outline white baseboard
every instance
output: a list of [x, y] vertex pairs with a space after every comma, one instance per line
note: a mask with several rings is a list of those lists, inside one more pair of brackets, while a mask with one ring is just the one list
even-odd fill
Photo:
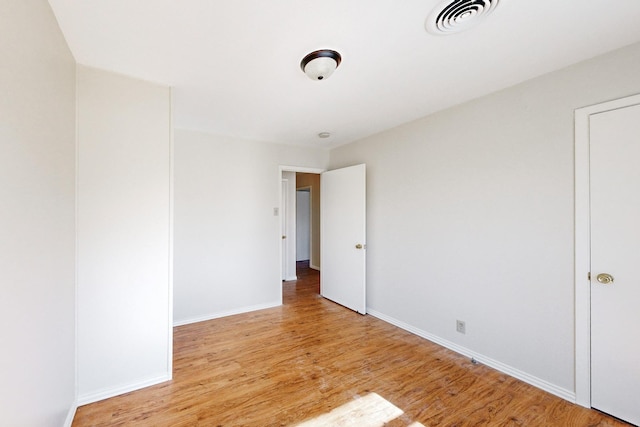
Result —
[[309, 268], [310, 266], [310, 268], [315, 270], [320, 271], [320, 267], [316, 266], [312, 264], [310, 264]]
[[78, 405], [76, 401], [74, 401], [68, 413], [64, 423], [63, 426], [66, 427], [71, 427], [75, 416]]
[[194, 323], [211, 320], [228, 316], [246, 313], [259, 310], [277, 307], [282, 305], [281, 301], [264, 304], [240, 308], [196, 317], [174, 321], [173, 326], [181, 326]]
[[150, 378], [133, 383], [105, 389], [79, 396], [77, 402], [77, 406], [80, 406], [92, 403], [126, 393], [137, 390], [171, 380], [172, 376], [167, 374]]
[[472, 358], [481, 363], [513, 377], [559, 397], [573, 403], [577, 402], [575, 392], [565, 389], [498, 361], [484, 356], [452, 342], [448, 341], [379, 312], [367, 307], [367, 313], [377, 318], [421, 337], [465, 356]]
[[284, 281], [293, 281], [297, 280], [297, 276], [292, 276], [285, 278]]

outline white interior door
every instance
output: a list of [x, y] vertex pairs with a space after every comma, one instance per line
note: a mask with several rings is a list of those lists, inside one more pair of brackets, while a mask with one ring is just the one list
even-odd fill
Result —
[[362, 314], [366, 314], [366, 283], [365, 279], [366, 261], [366, 168], [364, 164], [321, 173], [321, 258], [322, 262], [321, 291], [322, 296]]
[[638, 273], [640, 260], [640, 105], [628, 107], [590, 115], [590, 164], [591, 220], [591, 405], [595, 408], [632, 423], [640, 425], [640, 277]]

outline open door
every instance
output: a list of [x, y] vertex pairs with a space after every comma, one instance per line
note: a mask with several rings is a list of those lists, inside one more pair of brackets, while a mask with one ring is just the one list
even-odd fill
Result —
[[640, 161], [640, 104], [590, 115], [590, 193], [591, 245], [591, 406], [635, 425], [640, 425], [640, 370], [638, 366], [640, 315], [640, 282], [637, 271], [640, 260], [640, 229], [637, 224], [640, 217], [640, 171], [637, 166]]
[[366, 261], [366, 166], [363, 164], [321, 173], [321, 252], [322, 268], [320, 292], [322, 296], [361, 314], [366, 314], [366, 283], [365, 279]]

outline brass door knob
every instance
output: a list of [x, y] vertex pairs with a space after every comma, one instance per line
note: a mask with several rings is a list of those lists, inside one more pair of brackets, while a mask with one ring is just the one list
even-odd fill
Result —
[[286, 239], [286, 235], [284, 235], [283, 234], [282, 239]]
[[357, 249], [362, 249], [363, 247], [363, 245], [361, 244], [356, 244], [355, 247]]
[[610, 274], [604, 273], [602, 273], [597, 275], [596, 279], [599, 283], [604, 284], [610, 284], [614, 282], [614, 278]]

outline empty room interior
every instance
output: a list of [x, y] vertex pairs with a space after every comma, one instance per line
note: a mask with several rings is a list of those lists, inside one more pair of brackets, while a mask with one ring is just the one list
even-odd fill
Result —
[[191, 0], [0, 0], [0, 154], [2, 303], [1, 425], [11, 426], [397, 426], [529, 425], [619, 426], [640, 424], [640, 310], [640, 281], [631, 269], [640, 263], [640, 47], [640, 2], [497, 0], [247, 1]]

